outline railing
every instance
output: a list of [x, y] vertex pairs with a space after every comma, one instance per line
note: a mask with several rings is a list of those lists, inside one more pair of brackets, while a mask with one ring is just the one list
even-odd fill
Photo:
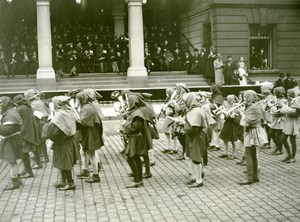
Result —
[[194, 51], [196, 49], [190, 41], [187, 36], [183, 33], [181, 33], [182, 35], [188, 43], [193, 49]]

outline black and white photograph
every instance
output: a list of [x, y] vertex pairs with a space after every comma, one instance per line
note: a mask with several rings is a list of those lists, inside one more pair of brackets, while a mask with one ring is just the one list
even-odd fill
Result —
[[254, 222], [275, 222], [300, 221], [300, 158], [297, 150], [300, 140], [300, 0], [0, 0], [0, 222], [193, 222]]

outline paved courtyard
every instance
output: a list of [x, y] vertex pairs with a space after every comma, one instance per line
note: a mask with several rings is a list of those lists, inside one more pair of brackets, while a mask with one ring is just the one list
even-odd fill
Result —
[[[215, 222], [220, 221], [300, 221], [300, 158], [295, 164], [285, 164], [280, 161], [284, 156], [274, 156], [270, 155], [271, 150], [259, 150], [260, 172], [260, 183], [247, 186], [241, 186], [236, 183], [244, 177], [244, 167], [237, 165], [235, 160], [225, 160], [218, 157], [221, 152], [209, 152], [209, 163], [205, 168], [204, 187], [191, 189], [184, 184], [189, 180], [186, 161], [176, 161], [176, 155], [165, 154], [161, 152], [166, 143], [163, 134], [160, 140], [155, 140], [156, 165], [152, 167], [153, 177], [144, 181], [145, 186], [140, 188], [126, 189], [125, 185], [130, 183], [130, 179], [127, 175], [129, 168], [123, 156], [118, 153], [122, 147], [122, 142], [118, 135], [108, 135], [106, 145], [102, 149], [102, 170], [100, 174], [101, 180], [100, 184], [89, 184], [79, 179], [75, 179], [76, 191], [58, 191], [52, 186], [58, 179], [58, 170], [52, 167], [52, 163], [44, 163], [43, 168], [35, 171], [35, 178], [23, 179], [23, 186], [19, 189], [12, 191], [1, 191], [10, 180], [7, 163], [0, 162], [0, 222], [13, 221], [37, 221], [120, 221], [124, 222], [135, 221], [211, 221]], [[74, 174], [79, 173], [80, 168], [76, 164]], [[241, 157], [241, 151], [237, 155]]]

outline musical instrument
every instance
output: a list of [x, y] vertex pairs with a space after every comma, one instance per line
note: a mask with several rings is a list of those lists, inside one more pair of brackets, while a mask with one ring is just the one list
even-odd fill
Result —
[[123, 96], [120, 91], [113, 91], [111, 94], [111, 98], [117, 100], [114, 104], [114, 109], [119, 115], [122, 119], [128, 108], [126, 101], [123, 98]]
[[[124, 144], [124, 147], [126, 147], [128, 143], [128, 138], [124, 131], [123, 127], [124, 117], [128, 108], [126, 101], [123, 98], [123, 96], [121, 92], [119, 91], [113, 91], [111, 94], [111, 98], [116, 100], [118, 101], [114, 102], [114, 109], [120, 117], [121, 125], [122, 129], [121, 129], [117, 131]], [[126, 98], [126, 95], [125, 96]]]
[[161, 110], [157, 118], [158, 121], [160, 117], [160, 116], [165, 113], [170, 101], [174, 100], [175, 99], [177, 95], [177, 92], [178, 91], [174, 90], [170, 97], [167, 97], [164, 102], [162, 106]]
[[231, 107], [227, 109], [226, 108], [223, 112], [223, 114], [228, 116], [232, 116], [234, 115], [234, 111], [237, 109], [241, 109], [244, 110], [245, 104], [246, 103], [241, 101], [235, 104]]

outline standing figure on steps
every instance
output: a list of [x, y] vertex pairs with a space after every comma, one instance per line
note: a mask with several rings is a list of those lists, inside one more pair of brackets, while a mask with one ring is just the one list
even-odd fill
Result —
[[1, 112], [0, 131], [0, 159], [5, 161], [9, 164], [11, 179], [12, 177], [12, 182], [5, 187], [4, 190], [10, 190], [17, 189], [21, 186], [21, 182], [18, 176], [18, 165], [17, 160], [22, 158], [22, 149], [20, 133], [21, 128], [22, 120], [19, 114], [15, 109], [14, 105], [12, 101], [9, 97], [3, 96], [5, 97], [0, 97], [0, 108]]

